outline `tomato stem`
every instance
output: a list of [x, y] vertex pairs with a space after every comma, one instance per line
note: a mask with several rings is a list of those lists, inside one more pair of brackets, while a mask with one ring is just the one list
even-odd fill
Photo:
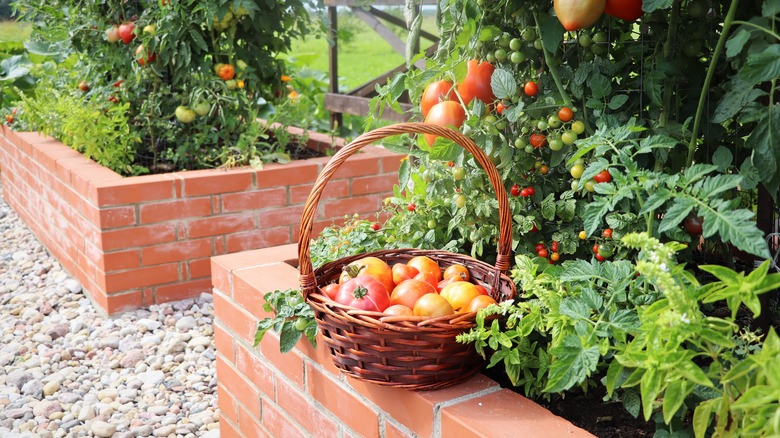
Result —
[[[679, 18], [681, 4], [680, 0], [676, 0], [673, 5], [671, 12], [670, 21], [666, 39], [662, 51], [663, 59], [668, 60], [672, 55]], [[662, 106], [659, 118], [659, 126], [662, 127], [666, 126], [671, 112], [671, 101], [676, 81], [674, 78], [667, 78], [667, 83], [664, 89], [663, 96]], [[654, 168], [656, 172], [662, 171], [664, 163], [656, 154], [656, 160]]]
[[[563, 106], [572, 107], [572, 101], [563, 85], [560, 77], [556, 68], [552, 63], [552, 56], [544, 46], [542, 43], [542, 50], [548, 70], [553, 79], [560, 94], [563, 100]], [[536, 30], [538, 35], [542, 35], [536, 10], [533, 10], [533, 16]]]
[[688, 148], [688, 154], [686, 164], [687, 168], [693, 163], [694, 155], [696, 148], [701, 119], [705, 108], [706, 98], [710, 90], [710, 85], [715, 72], [715, 68], [718, 60], [728, 38], [730, 28], [733, 23], [739, 0], [732, 0], [731, 4], [723, 23], [723, 27], [711, 59], [701, 91], [695, 116], [694, 123]]

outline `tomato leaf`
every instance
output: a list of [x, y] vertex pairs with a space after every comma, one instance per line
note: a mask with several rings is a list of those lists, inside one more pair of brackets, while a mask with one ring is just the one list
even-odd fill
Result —
[[743, 28], [740, 28], [726, 43], [726, 55], [728, 58], [732, 58], [742, 53], [742, 50], [750, 38], [750, 32]]
[[762, 90], [750, 87], [746, 82], [735, 76], [728, 86], [728, 91], [723, 95], [718, 104], [712, 118], [712, 123], [722, 123], [733, 117], [750, 103], [756, 100], [757, 98], [766, 94]]
[[626, 103], [628, 100], [628, 96], [624, 94], [618, 94], [613, 96], [610, 100], [608, 104], [608, 107], [613, 110], [616, 110]]
[[765, 17], [773, 17], [778, 14], [780, 14], [780, 3], [773, 1], [767, 0], [763, 2], [762, 9], [762, 15]]
[[761, 181], [761, 176], [758, 170], [752, 163], [751, 159], [749, 157], [745, 159], [739, 169], [739, 173], [742, 178], [741, 188], [744, 190], [752, 190], [756, 188]]
[[285, 353], [291, 351], [295, 346], [299, 339], [301, 338], [302, 332], [295, 328], [295, 321], [289, 320], [284, 322], [280, 334], [280, 352]]
[[769, 192], [775, 196], [780, 186], [780, 173], [777, 168], [780, 155], [780, 104], [774, 104], [768, 111], [764, 112], [762, 119], [757, 124], [750, 136], [745, 141], [746, 146], [753, 149], [752, 162], [762, 177], [762, 181]]
[[502, 99], [513, 96], [517, 93], [517, 84], [513, 74], [511, 72], [498, 68], [493, 71], [491, 78], [491, 87], [495, 96], [500, 99]]
[[695, 205], [694, 201], [692, 199], [685, 197], [675, 197], [670, 207], [664, 214], [663, 218], [659, 226], [659, 232], [664, 232], [680, 225], [685, 218], [693, 209]]
[[457, 161], [463, 154], [463, 149], [451, 140], [442, 137], [438, 137], [430, 151], [430, 159], [434, 160], [449, 161]]
[[399, 182], [399, 186], [404, 188], [408, 185], [411, 175], [411, 168], [410, 161], [411, 160], [407, 159], [402, 161], [399, 170], [399, 176], [398, 174]]
[[480, 31], [479, 36], [479, 41], [485, 42], [494, 40], [499, 37], [502, 33], [501, 29], [494, 25], [484, 26]]
[[780, 44], [775, 44], [766, 48], [761, 52], [750, 55], [742, 68], [739, 72], [739, 77], [752, 86], [762, 82], [771, 80], [780, 76]]
[[728, 168], [730, 167], [733, 162], [733, 155], [729, 149], [723, 146], [719, 146], [713, 154], [712, 159], [712, 163], [718, 167], [718, 171], [725, 173]]
[[565, 30], [563, 26], [557, 18], [546, 14], [539, 14], [538, 16], [540, 31], [540, 36], [545, 50], [551, 53], [555, 53], [562, 43]]
[[549, 351], [555, 358], [550, 367], [549, 380], [544, 392], [551, 393], [564, 391], [582, 382], [593, 373], [596, 369], [600, 355], [598, 346], [592, 346], [586, 349], [582, 344], [580, 337], [575, 335], [567, 335], [560, 344], [554, 347]]
[[596, 73], [589, 78], [588, 82], [588, 86], [591, 90], [593, 99], [601, 99], [609, 95], [612, 91], [612, 86], [609, 79], [602, 74]]
[[706, 238], [718, 233], [724, 241], [732, 244], [739, 249], [762, 258], [769, 258], [770, 254], [762, 233], [755, 225], [753, 212], [749, 210], [732, 208], [728, 201], [720, 200], [712, 200], [709, 205], [698, 209], [699, 213], [704, 219], [703, 224], [703, 236]]

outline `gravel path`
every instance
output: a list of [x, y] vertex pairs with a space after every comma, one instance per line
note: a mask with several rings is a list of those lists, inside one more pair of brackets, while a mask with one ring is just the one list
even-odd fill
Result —
[[3, 189], [0, 185], [0, 437], [156, 437], [219, 437], [212, 322], [213, 308], [210, 295], [204, 294], [198, 299], [154, 306], [107, 319], [102, 318], [82, 292], [79, 284], [66, 273], [1, 197]]

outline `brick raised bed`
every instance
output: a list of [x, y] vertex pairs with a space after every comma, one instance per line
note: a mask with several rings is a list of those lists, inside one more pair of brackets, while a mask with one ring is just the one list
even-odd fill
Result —
[[[18, 133], [2, 126], [0, 141], [0, 171], [5, 199], [70, 274], [80, 281], [94, 302], [109, 314], [157, 303], [187, 298], [211, 288], [211, 256], [294, 242], [303, 206], [313, 183], [328, 157], [302, 160], [282, 165], [270, 164], [259, 170], [245, 168], [180, 172], [126, 178], [85, 158], [80, 154], [55, 140], [32, 133]], [[320, 207], [317, 226], [321, 228], [352, 213], [370, 214], [380, 210], [382, 199], [390, 193], [397, 178], [400, 157], [381, 148], [372, 147], [351, 158], [329, 184]], [[332, 143], [329, 136], [310, 134], [309, 146], [321, 150]]]
[[212, 259], [215, 314], [215, 342], [218, 352], [216, 360], [221, 434], [222, 438], [243, 437], [291, 437], [310, 436], [333, 437], [478, 437], [569, 438], [592, 437], [589, 433], [556, 416], [530, 400], [500, 386], [481, 374], [459, 385], [438, 391], [416, 392], [370, 384], [347, 378], [335, 368], [322, 342], [315, 349], [303, 339], [292, 352], [279, 353], [279, 338], [270, 331], [258, 347], [253, 347], [254, 335], [258, 320], [268, 315], [262, 308], [262, 297], [266, 292], [298, 287], [295, 244], [277, 247], [220, 256]]

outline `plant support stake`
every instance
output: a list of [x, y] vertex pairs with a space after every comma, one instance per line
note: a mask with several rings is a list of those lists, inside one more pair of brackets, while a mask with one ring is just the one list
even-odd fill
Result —
[[726, 41], [737, 10], [739, 0], [733, 0], [728, 11], [723, 24], [723, 28], [715, 49], [702, 87], [694, 121], [690, 142], [688, 148], [688, 154], [685, 167], [690, 167], [693, 161], [700, 125], [705, 105], [706, 97], [710, 87], [711, 82], [715, 72], [715, 68]]

